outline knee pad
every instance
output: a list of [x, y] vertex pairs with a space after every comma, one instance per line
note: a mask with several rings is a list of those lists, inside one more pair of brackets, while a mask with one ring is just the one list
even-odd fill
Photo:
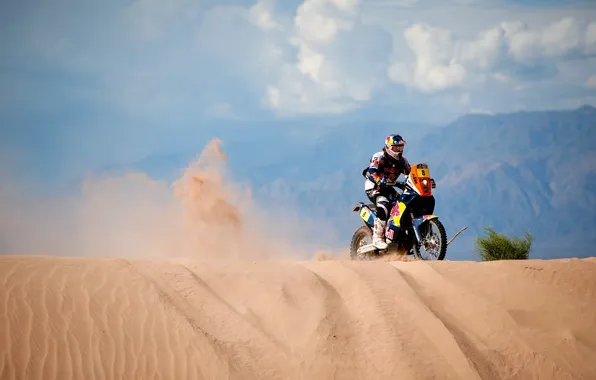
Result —
[[390, 203], [388, 199], [385, 197], [382, 196], [378, 197], [376, 202], [377, 212], [376, 211], [377, 217], [378, 217], [382, 220], [386, 220], [389, 214], [389, 209]]

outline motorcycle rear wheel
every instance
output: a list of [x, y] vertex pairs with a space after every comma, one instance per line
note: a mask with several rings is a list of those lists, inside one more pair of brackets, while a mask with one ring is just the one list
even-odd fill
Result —
[[[438, 231], [438, 239], [439, 247], [437, 250], [439, 255], [435, 255], [435, 260], [444, 260], [446, 254], [447, 244], [447, 240], [446, 231], [443, 225], [439, 219], [430, 219], [421, 226], [424, 233], [421, 237], [423, 240], [426, 239], [429, 232], [428, 230], [433, 230], [430, 228], [435, 227]], [[417, 243], [413, 245], [414, 256], [419, 260], [429, 260], [423, 258], [420, 251], [421, 243]]]
[[[357, 250], [362, 246], [368, 244], [372, 243], [372, 230], [367, 226], [360, 226], [354, 233], [351, 241], [350, 250], [350, 256], [351, 260], [370, 260], [370, 256], [366, 254], [358, 254]], [[363, 242], [367, 238], [371, 239], [369, 243]]]

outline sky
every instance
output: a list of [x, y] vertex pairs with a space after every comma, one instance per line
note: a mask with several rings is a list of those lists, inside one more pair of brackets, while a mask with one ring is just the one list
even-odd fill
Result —
[[478, 0], [311, 0], [307, 1], [243, 0], [139, 0], [88, 2], [65, 0], [45, 2], [25, 1], [0, 3], [0, 45], [4, 56], [0, 64], [0, 145], [1, 171], [16, 170], [10, 163], [18, 163], [39, 178], [58, 176], [66, 181], [94, 168], [132, 162], [156, 152], [188, 148], [192, 136], [200, 135], [201, 129], [230, 122], [245, 123], [247, 132], [259, 125], [332, 117], [343, 121], [355, 117], [445, 124], [462, 114], [470, 112], [494, 113], [521, 110], [574, 108], [584, 104], [596, 105], [596, 1]]
[[[171, 208], [179, 206], [168, 183], [139, 174], [89, 179], [88, 175], [181, 151], [200, 153], [211, 138], [234, 134], [237, 151], [229, 152], [237, 164], [244, 157], [277, 160], [286, 143], [299, 151], [299, 142], [324, 135], [326, 129], [355, 123], [400, 122], [445, 125], [466, 112], [496, 113], [523, 110], [575, 108], [585, 104], [596, 105], [596, 1], [482, 0], [325, 0], [291, 1], [259, 0], [108, 0], [89, 2], [71, 0], [37, 1], [0, 1], [0, 214], [0, 251], [72, 253], [121, 250], [138, 253], [147, 249], [147, 236], [167, 234], [179, 221], [166, 218]], [[326, 233], [313, 219], [288, 225], [288, 214], [260, 206], [260, 211], [285, 218], [282, 225], [295, 237], [299, 227]], [[254, 151], [250, 144], [257, 138], [271, 138], [272, 151]], [[358, 132], [345, 131], [350, 147]], [[175, 231], [161, 243], [179, 241]], [[265, 228], [265, 236], [274, 234]]]

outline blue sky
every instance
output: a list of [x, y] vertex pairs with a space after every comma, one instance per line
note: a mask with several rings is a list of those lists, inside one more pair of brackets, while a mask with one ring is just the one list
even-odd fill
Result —
[[596, 4], [592, 1], [411, 0], [358, 0], [262, 1], [159, 0], [83, 2], [68, 0], [37, 2], [26, 0], [0, 4], [0, 42], [3, 54], [0, 72], [2, 87], [0, 109], [0, 150], [6, 162], [20, 162], [40, 178], [69, 173], [73, 176], [106, 165], [136, 161], [152, 153], [187, 148], [192, 136], [200, 136], [201, 128], [232, 120], [247, 122], [247, 131], [262, 122], [274, 124], [277, 119], [376, 117], [446, 123], [465, 112], [505, 112], [523, 109], [556, 109], [596, 103]]

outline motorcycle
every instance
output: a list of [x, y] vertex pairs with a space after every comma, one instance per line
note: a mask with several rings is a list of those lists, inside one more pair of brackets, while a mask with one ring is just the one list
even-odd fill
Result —
[[[403, 191], [393, 203], [386, 227], [385, 238], [388, 245], [387, 249], [379, 250], [372, 244], [372, 230], [376, 216], [376, 205], [358, 202], [352, 210], [358, 213], [364, 224], [355, 231], [351, 240], [350, 255], [352, 260], [370, 260], [393, 252], [404, 251], [418, 259], [426, 260], [421, 253], [421, 247], [426, 251], [431, 251], [433, 259], [441, 260], [445, 258], [448, 243], [445, 229], [438, 216], [434, 215], [435, 201], [433, 191], [436, 187], [435, 181], [431, 177], [428, 165], [424, 163], [413, 165], [410, 173], [403, 182], [398, 182], [394, 185]], [[369, 245], [364, 243], [365, 238], [371, 238]], [[433, 229], [437, 229], [437, 233], [432, 233]]]

